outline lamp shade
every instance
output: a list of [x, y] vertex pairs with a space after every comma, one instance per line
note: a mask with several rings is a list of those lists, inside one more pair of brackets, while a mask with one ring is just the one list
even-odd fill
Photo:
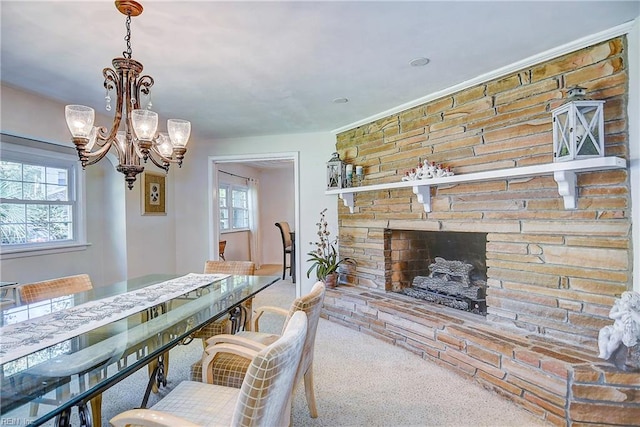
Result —
[[170, 139], [174, 147], [179, 148], [185, 148], [190, 137], [191, 125], [189, 121], [178, 119], [167, 119], [167, 127]]
[[136, 109], [131, 112], [131, 120], [136, 136], [139, 140], [152, 140], [156, 133], [158, 122], [158, 116], [155, 112], [148, 110]]
[[157, 148], [161, 155], [170, 158], [172, 154], [173, 148], [169, 135], [166, 133], [160, 132], [157, 144]]
[[80, 105], [67, 105], [65, 108], [65, 116], [68, 127], [73, 137], [77, 137], [88, 138], [93, 126], [95, 117], [95, 113], [92, 108]]

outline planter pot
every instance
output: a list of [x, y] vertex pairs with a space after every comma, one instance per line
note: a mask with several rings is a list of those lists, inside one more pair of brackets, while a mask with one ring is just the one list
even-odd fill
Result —
[[335, 288], [337, 285], [338, 273], [332, 273], [328, 275], [327, 275], [323, 281], [324, 281], [326, 287], [329, 288]]

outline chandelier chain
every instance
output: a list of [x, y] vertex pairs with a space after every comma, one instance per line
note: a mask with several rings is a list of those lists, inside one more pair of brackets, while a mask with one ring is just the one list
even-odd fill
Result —
[[127, 13], [126, 26], [127, 33], [125, 37], [126, 38], [124, 38], [127, 44], [127, 50], [123, 52], [123, 56], [128, 59], [131, 59], [132, 55], [131, 40], [131, 31], [130, 27], [131, 21], [131, 13], [129, 12]]

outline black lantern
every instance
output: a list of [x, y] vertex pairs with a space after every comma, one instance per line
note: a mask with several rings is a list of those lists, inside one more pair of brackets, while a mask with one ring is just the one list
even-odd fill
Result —
[[345, 187], [346, 171], [345, 172], [346, 167], [345, 163], [341, 160], [338, 153], [334, 152], [331, 158], [327, 163], [327, 189], [339, 189]]

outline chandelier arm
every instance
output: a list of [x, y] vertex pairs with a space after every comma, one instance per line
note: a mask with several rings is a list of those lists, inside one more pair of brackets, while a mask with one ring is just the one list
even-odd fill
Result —
[[[156, 146], [152, 147], [152, 151], [156, 154], [165, 162], [171, 164], [178, 164], [179, 167], [181, 167], [183, 161], [184, 155], [187, 151], [186, 148], [176, 149], [175, 147], [174, 149], [172, 157], [166, 157], [160, 153]], [[173, 155], [177, 156], [174, 159]], [[156, 165], [158, 164], [154, 162]]]
[[154, 85], [154, 79], [148, 75], [144, 75], [139, 78], [134, 87], [136, 99], [139, 101], [141, 98], [141, 94], [148, 96], [150, 92], [150, 88]]
[[[163, 156], [157, 151], [155, 147], [152, 147], [148, 157], [152, 162], [153, 164], [162, 169], [168, 172], [170, 164], [170, 160]], [[156, 161], [155, 155], [159, 156], [162, 160], [163, 161], [162, 165], [157, 159]]]
[[[114, 146], [121, 164], [125, 154], [117, 142], [117, 137], [116, 137], [122, 118], [122, 103], [121, 101], [123, 97], [122, 84], [122, 79], [114, 69], [108, 67], [103, 69], [103, 75], [105, 79], [104, 86], [107, 91], [116, 90], [116, 109], [112, 126], [107, 136], [100, 135], [99, 139], [105, 142], [105, 146], [108, 145], [109, 147]], [[100, 129], [100, 134], [107, 134], [106, 128], [102, 127]], [[100, 158], [104, 157], [105, 153]]]
[[[85, 164], [88, 165], [92, 165], [96, 163], [106, 156], [112, 146], [118, 149], [117, 144], [113, 144], [113, 140], [110, 140], [98, 150], [87, 155], [92, 159]], [[118, 154], [120, 158], [120, 153], [118, 150]]]

